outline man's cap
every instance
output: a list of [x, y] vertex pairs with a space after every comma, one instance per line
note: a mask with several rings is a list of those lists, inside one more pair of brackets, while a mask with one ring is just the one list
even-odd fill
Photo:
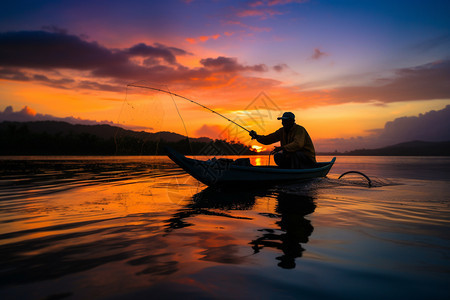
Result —
[[283, 117], [279, 117], [276, 119], [281, 120], [281, 119], [284, 120], [291, 119], [295, 120], [295, 115], [291, 112], [286, 112], [281, 116]]

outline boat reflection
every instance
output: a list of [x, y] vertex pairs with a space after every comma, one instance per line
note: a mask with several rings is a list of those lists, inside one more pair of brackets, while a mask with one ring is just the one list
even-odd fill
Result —
[[251, 218], [233, 215], [233, 210], [253, 210], [258, 199], [266, 197], [272, 198], [278, 200], [274, 212], [275, 213], [258, 213], [269, 218], [279, 219], [275, 222], [276, 228], [265, 228], [257, 230], [263, 235], [257, 237], [249, 242], [253, 250], [253, 254], [257, 254], [267, 247], [281, 251], [282, 255], [277, 257], [279, 267], [289, 269], [296, 267], [295, 259], [301, 257], [304, 249], [301, 245], [307, 242], [314, 229], [310, 221], [304, 218], [307, 215], [313, 213], [316, 207], [314, 202], [315, 198], [311, 195], [302, 195], [286, 193], [279, 189], [239, 190], [219, 190], [212, 188], [207, 188], [202, 191], [194, 195], [192, 201], [177, 212], [167, 221], [166, 232], [194, 225], [193, 221], [186, 220], [197, 215], [208, 215], [239, 219], [246, 219], [251, 222]]
[[174, 214], [168, 221], [166, 232], [177, 229], [194, 225], [185, 220], [196, 215], [212, 215], [231, 218], [242, 219], [249, 219], [251, 218], [239, 217], [220, 211], [239, 210], [250, 210], [254, 206], [256, 197], [263, 197], [269, 194], [268, 190], [258, 191], [224, 190], [226, 191], [219, 190], [209, 187], [194, 195], [192, 201]]

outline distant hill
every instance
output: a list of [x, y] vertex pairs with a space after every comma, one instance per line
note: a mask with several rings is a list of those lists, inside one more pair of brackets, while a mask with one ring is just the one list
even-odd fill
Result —
[[[105, 124], [97, 125], [75, 125], [58, 121], [6, 122], [0, 122], [0, 155], [145, 155], [164, 154], [163, 147], [170, 146], [185, 154], [205, 154], [205, 151], [212, 155], [229, 154], [255, 154], [248, 146], [222, 141], [214, 141], [208, 138], [191, 138], [189, 144], [186, 137], [176, 133], [164, 131], [155, 133], [128, 130], [118, 127]], [[329, 155], [385, 156], [450, 156], [450, 141], [438, 142], [412, 141], [376, 149], [359, 149], [342, 153], [318, 153]]]
[[[37, 133], [46, 133], [51, 135], [56, 134], [79, 134], [84, 133], [93, 135], [105, 139], [112, 138], [116, 136], [130, 136], [143, 138], [151, 140], [156, 140], [161, 139], [170, 142], [178, 142], [186, 138], [186, 136], [171, 132], [164, 131], [155, 133], [151, 133], [142, 131], [137, 131], [127, 130], [120, 127], [105, 124], [93, 125], [82, 125], [76, 124], [76, 125], [60, 121], [43, 121], [21, 122], [8, 122], [8, 121], [0, 123], [0, 131], [12, 126], [19, 128], [20, 127], [26, 126], [30, 132]], [[211, 141], [211, 139], [204, 137], [206, 138], [191, 138], [191, 140], [204, 142]]]
[[185, 154], [200, 154], [208, 150], [208, 152], [214, 151], [218, 154], [253, 154], [249, 147], [242, 144], [213, 140], [205, 137], [201, 138], [190, 138], [190, 144], [185, 136], [168, 131], [154, 133], [133, 131], [105, 124], [99, 125], [75, 125], [59, 121], [48, 121], [14, 122], [5, 121], [0, 123], [0, 155], [145, 155], [164, 154], [163, 146], [169, 146]]
[[400, 143], [394, 145], [376, 149], [359, 149], [339, 154], [347, 155], [370, 156], [450, 156], [450, 141], [438, 142], [414, 141]]

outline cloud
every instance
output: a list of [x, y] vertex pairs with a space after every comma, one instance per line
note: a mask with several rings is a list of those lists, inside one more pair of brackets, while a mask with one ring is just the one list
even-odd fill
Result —
[[256, 0], [258, 1], [254, 1], [250, 3], [249, 2], [249, 7], [257, 7], [265, 5], [265, 2], [260, 0]]
[[231, 72], [231, 73], [243, 71], [247, 71], [264, 72], [268, 70], [267, 66], [265, 64], [261, 64], [250, 66], [246, 66], [238, 63], [237, 58], [218, 56], [220, 57], [214, 58], [209, 58], [200, 60], [200, 63], [207, 68], [212, 70], [224, 72]]
[[308, 0], [257, 0], [252, 2], [248, 5], [251, 7], [268, 6], [284, 5], [292, 3], [305, 3], [310, 1]]
[[[289, 14], [290, 10], [287, 9], [281, 10], [274, 9], [276, 5], [277, 7], [293, 3], [304, 3], [310, 0], [257, 0], [249, 2], [238, 8], [235, 8], [235, 13], [233, 17], [242, 19], [249, 18], [253, 18], [257, 17], [261, 20], [265, 20], [271, 18], [282, 15]], [[246, 29], [252, 32], [269, 32], [273, 29], [269, 27], [261, 27], [249, 25], [244, 23], [239, 20], [229, 20], [224, 24], [231, 25], [236, 25]]]
[[3, 112], [0, 111], [0, 122], [7, 121], [23, 122], [41, 120], [43, 120], [39, 118], [43, 117], [43, 115], [39, 115], [32, 109], [27, 106], [24, 106], [21, 111], [15, 112], [14, 111], [12, 107], [13, 106], [7, 106]]
[[[89, 42], [78, 36], [68, 34], [60, 30], [56, 32], [30, 31], [0, 33], [0, 79], [37, 83], [61, 89], [87, 89], [117, 92], [122, 92], [126, 83], [144, 80], [150, 82], [162, 83], [180, 88], [213, 87], [222, 88], [221, 93], [227, 94], [226, 89], [233, 88], [241, 90], [254, 88], [265, 89], [278, 87], [277, 94], [290, 99], [299, 98], [308, 100], [294, 105], [310, 106], [330, 105], [355, 102], [364, 103], [385, 103], [401, 101], [443, 99], [450, 99], [450, 86], [447, 81], [450, 76], [450, 61], [446, 60], [415, 67], [396, 70], [393, 77], [376, 79], [371, 84], [356, 86], [347, 86], [326, 90], [308, 88], [308, 91], [297, 87], [281, 87], [281, 81], [248, 76], [250, 72], [258, 74], [269, 71], [269, 67], [265, 64], [248, 65], [233, 57], [218, 56], [199, 59], [200, 66], [192, 68], [178, 63], [177, 57], [191, 54], [186, 50], [157, 43], [151, 45], [140, 43], [121, 49], [109, 49], [95, 42]], [[284, 63], [270, 67], [278, 73], [288, 68]], [[319, 57], [325, 55], [321, 50], [316, 49]], [[74, 75], [73, 79], [68, 74]]]
[[205, 42], [211, 39], [215, 40], [222, 36], [219, 34], [214, 34], [216, 35], [205, 36], [201, 36], [194, 38], [186, 38], [186, 42], [187, 41], [192, 44], [195, 44], [201, 42]]
[[267, 19], [268, 17], [272, 17], [276, 15], [280, 15], [284, 14], [282, 12], [271, 9], [266, 9], [246, 9], [238, 12], [237, 15], [239, 17], [260, 17], [260, 19]]
[[236, 16], [241, 18], [250, 17], [258, 17], [262, 20], [279, 15], [283, 15], [287, 12], [283, 12], [276, 10], [270, 7], [284, 5], [292, 3], [300, 3], [309, 2], [306, 0], [266, 0], [262, 1], [258, 0], [248, 3], [248, 8], [240, 10], [236, 13]]
[[17, 69], [3, 68], [4, 69], [0, 69], [0, 79], [12, 80], [17, 81], [29, 81], [30, 79], [25, 73], [18, 70]]
[[66, 85], [71, 84], [75, 82], [76, 81], [70, 78], [51, 79], [46, 76], [47, 75], [38, 74], [34, 74], [32, 78], [35, 81], [41, 82], [49, 86], [55, 87], [58, 88], [66, 88]]
[[64, 78], [64, 77], [56, 79], [50, 78], [44, 74], [30, 73], [26, 73], [16, 69], [11, 69], [5, 68], [0, 70], [0, 79], [3, 79], [17, 81], [33, 81], [41, 83], [45, 85], [63, 89], [67, 89], [66, 85], [71, 84], [75, 82], [75, 80], [68, 78]]
[[49, 32], [59, 33], [63, 34], [67, 34], [68, 32], [68, 30], [64, 28], [61, 28], [57, 26], [53, 25], [49, 25], [47, 26], [43, 26], [42, 29]]
[[288, 65], [283, 63], [284, 64], [278, 64], [274, 66], [273, 67], [274, 70], [278, 72], [281, 72], [289, 68]]
[[141, 43], [135, 45], [127, 49], [109, 49], [100, 45], [95, 42], [89, 42], [78, 36], [68, 34], [64, 31], [60, 30], [56, 32], [38, 31], [25, 31], [0, 33], [0, 65], [8, 67], [21, 67], [47, 69], [58, 68], [65, 68], [79, 70], [89, 70], [97, 68], [101, 68], [110, 65], [125, 65], [130, 64], [130, 57], [134, 57], [139, 56], [148, 58], [161, 59], [170, 64], [176, 64], [176, 56], [191, 54], [182, 49], [174, 47], [170, 47], [157, 43], [152, 46]]
[[231, 25], [233, 25], [241, 27], [249, 30], [253, 32], [270, 32], [272, 29], [269, 27], [261, 27], [248, 25], [239, 21], [230, 21], [232, 20], [228, 21], [224, 24]]
[[[245, 4], [239, 8], [235, 8], [235, 13], [233, 17], [242, 19], [257, 18], [260, 20], [265, 20], [290, 13], [291, 11], [288, 9], [280, 10], [275, 8], [275, 6], [282, 6], [287, 4], [296, 3], [303, 3], [308, 1], [306, 0], [257, 0]], [[230, 20], [225, 24], [230, 25], [237, 25], [250, 31], [259, 33], [262, 32], [269, 32], [273, 29], [269, 27], [260, 27], [249, 25], [237, 20]]]
[[[200, 59], [202, 67], [190, 68], [177, 63], [177, 56], [192, 55], [186, 50], [157, 43], [151, 45], [140, 43], [124, 49], [109, 49], [95, 42], [89, 42], [78, 36], [68, 34], [64, 31], [58, 29], [56, 32], [36, 31], [27, 31], [0, 33], [0, 78], [9, 80], [24, 81], [32, 81], [58, 88], [78, 88], [111, 91], [118, 91], [125, 82], [145, 80], [151, 82], [161, 82], [165, 84], [173, 84], [178, 83], [209, 86], [212, 78], [216, 84], [225, 84], [243, 72], [264, 72], [269, 69], [264, 64], [244, 65], [238, 62], [236, 58], [222, 57]], [[80, 71], [76, 74], [81, 78], [78, 82], [58, 74], [60, 70]]]
[[379, 79], [371, 85], [343, 87], [326, 92], [331, 102], [335, 103], [362, 102], [378, 101], [384, 103], [403, 101], [441, 99], [450, 99], [450, 86], [449, 82], [450, 74], [450, 60], [445, 60], [410, 68], [405, 68], [397, 70], [393, 78], [387, 78]]
[[131, 56], [137, 56], [156, 59], [159, 58], [165, 61], [170, 64], [176, 64], [176, 55], [185, 55], [189, 54], [185, 50], [173, 47], [167, 47], [161, 44], [156, 44], [153, 46], [146, 45], [145, 43], [140, 43], [126, 50], [123, 52]]
[[195, 136], [200, 137], [208, 137], [214, 139], [219, 139], [221, 136], [224, 130], [224, 128], [218, 125], [206, 125], [207, 124], [204, 125], [195, 131]]
[[[27, 106], [25, 106], [19, 113], [25, 116], [36, 117], [37, 114], [35, 110], [30, 108]], [[10, 109], [11, 113], [13, 113], [12, 108]]]
[[418, 101], [450, 99], [450, 86], [447, 79], [450, 78], [450, 60], [443, 60], [410, 68], [395, 69], [390, 77], [376, 78], [364, 85], [346, 86], [342, 86], [334, 88], [321, 88], [330, 83], [324, 82], [300, 85], [297, 90], [293, 87], [288, 91], [286, 88], [286, 93], [305, 99], [310, 99], [311, 101], [302, 102], [303, 107], [313, 106], [322, 106], [349, 103], [368, 103], [382, 105], [389, 103], [408, 101]]
[[127, 63], [128, 59], [124, 53], [111, 50], [99, 45], [95, 42], [89, 42], [81, 39], [80, 37], [59, 32], [33, 31], [21, 31], [17, 32], [12, 32], [0, 33], [0, 65], [7, 67], [21, 67], [47, 69], [58, 68], [66, 68], [80, 70], [87, 70], [113, 64], [123, 64]]
[[312, 59], [317, 60], [318, 60], [325, 56], [327, 56], [330, 54], [320, 51], [320, 49], [319, 48], [315, 48], [314, 51], [313, 55], [311, 57]]
[[33, 109], [25, 105], [20, 111], [14, 111], [13, 106], [7, 106], [4, 111], [0, 111], [0, 122], [8, 121], [13, 122], [21, 122], [44, 121], [57, 121], [66, 122], [71, 124], [92, 125], [107, 124], [107, 125], [123, 127], [127, 129], [138, 130], [150, 130], [153, 128], [132, 125], [128, 126], [123, 126], [107, 120], [99, 121], [83, 119], [71, 117], [66, 117], [62, 118], [47, 114], [42, 114], [38, 113]]
[[393, 121], [386, 123], [384, 129], [379, 132], [379, 138], [387, 143], [392, 143], [400, 139], [404, 141], [416, 140], [433, 141], [450, 141], [450, 105], [447, 105], [444, 109], [437, 111], [432, 110], [424, 114], [420, 114], [419, 116], [397, 118]]
[[421, 53], [427, 52], [431, 50], [433, 50], [440, 47], [447, 47], [447, 50], [450, 44], [450, 34], [446, 34], [442, 35], [429, 39], [422, 41], [416, 44], [411, 48]]
[[417, 116], [401, 117], [386, 123], [384, 128], [371, 130], [372, 135], [365, 137], [355, 137], [347, 139], [324, 139], [315, 141], [317, 151], [347, 151], [357, 149], [363, 149], [378, 148], [400, 143], [405, 142], [418, 140], [423, 141], [450, 141], [450, 105], [447, 106], [441, 110], [435, 111], [433, 110]]
[[122, 92], [125, 88], [122, 86], [107, 84], [102, 83], [94, 81], [86, 80], [82, 80], [75, 86], [78, 88], [84, 89], [97, 90], [115, 92]]
[[283, 5], [293, 3], [305, 3], [310, 1], [308, 0], [270, 0], [266, 3], [270, 6], [279, 5]]

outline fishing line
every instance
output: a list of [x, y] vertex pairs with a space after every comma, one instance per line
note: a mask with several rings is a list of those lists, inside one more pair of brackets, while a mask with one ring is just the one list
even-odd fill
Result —
[[206, 109], [215, 114], [216, 114], [230, 122], [236, 125], [242, 129], [250, 133], [250, 130], [247, 129], [241, 125], [221, 114], [199, 103], [181, 95], [165, 90], [157, 88], [155, 88], [147, 86], [139, 85], [136, 83], [130, 83], [132, 84], [128, 84], [128, 86], [138, 87], [162, 92], [167, 93], [172, 95], [186, 100], [190, 102], [200, 106], [205, 109]]
[[170, 95], [172, 100], [174, 104], [179, 117], [180, 117], [181, 120], [186, 134], [186, 136], [188, 140], [189, 146], [192, 154], [194, 154], [192, 147], [192, 146], [188, 133], [187, 128], [180, 112], [177, 105], [175, 100], [173, 96], [168, 87], [167, 85], [166, 87], [169, 92], [169, 96]]
[[[125, 96], [124, 100], [122, 104], [122, 106], [117, 119], [117, 124], [120, 124], [120, 120], [126, 101], [127, 103], [128, 93], [128, 86], [126, 86]], [[118, 127], [115, 132], [114, 137], [114, 141], [116, 149], [115, 153], [117, 156], [118, 152], [118, 147], [117, 136], [119, 132], [119, 127]]]
[[[126, 85], [125, 96], [118, 116], [117, 123], [119, 125], [114, 134], [114, 141], [116, 149], [116, 155], [130, 153], [143, 155], [147, 142], [151, 142], [150, 148], [147, 149], [147, 153], [150, 149], [154, 148], [154, 154], [157, 155], [161, 139], [157, 133], [151, 136], [140, 134], [133, 134], [130, 136], [138, 144], [134, 143], [130, 144], [129, 135], [126, 131], [133, 130], [133, 126], [140, 125], [133, 123], [143, 115], [146, 119], [150, 113], [155, 113], [155, 116], [159, 116], [162, 118], [152, 118], [156, 123], [151, 125], [151, 127], [142, 127], [158, 132], [156, 128], [162, 125], [164, 112], [158, 113], [161, 108], [159, 103], [146, 101], [142, 102], [137, 100], [130, 101], [130, 97], [131, 93], [128, 85]], [[140, 148], [136, 148], [137, 145]]]
[[[193, 149], [192, 146], [188, 132], [186, 125], [175, 100], [173, 96], [177, 94], [173, 93], [172, 93], [167, 85], [162, 85], [166, 90], [161, 89], [157, 88], [153, 88], [149, 86], [151, 83], [144, 81], [138, 81], [138, 82], [127, 84], [127, 90], [129, 86], [149, 89], [157, 91], [161, 91], [166, 93], [170, 95], [171, 98], [176, 110], [179, 117], [183, 125], [184, 130], [186, 135], [191, 153], [193, 153]], [[156, 149], [160, 148], [159, 147], [160, 140], [159, 138], [157, 144]]]

